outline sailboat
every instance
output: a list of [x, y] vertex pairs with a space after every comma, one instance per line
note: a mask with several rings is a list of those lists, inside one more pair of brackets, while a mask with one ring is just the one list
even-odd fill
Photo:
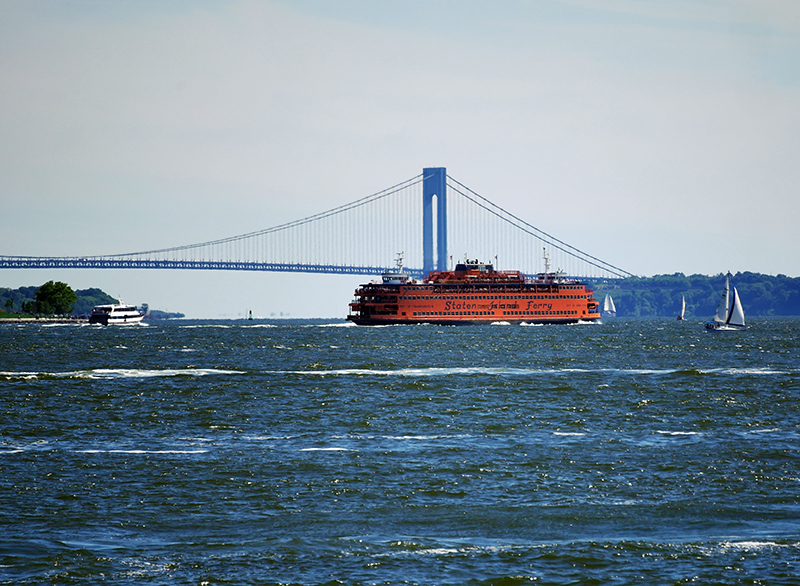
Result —
[[678, 317], [677, 318], [678, 321], [682, 321], [686, 318], [684, 318], [686, 306], [685, 296], [682, 296], [682, 300], [681, 311]]
[[606, 295], [604, 300], [603, 309], [603, 313], [608, 316], [616, 316], [616, 310], [615, 305], [613, 299], [610, 295]]
[[734, 286], [732, 290], [732, 300], [731, 297], [731, 288], [730, 284], [731, 274], [729, 271], [726, 276], [725, 286], [715, 314], [712, 320], [706, 322], [705, 326], [708, 331], [737, 331], [745, 328], [745, 317], [739, 294]]

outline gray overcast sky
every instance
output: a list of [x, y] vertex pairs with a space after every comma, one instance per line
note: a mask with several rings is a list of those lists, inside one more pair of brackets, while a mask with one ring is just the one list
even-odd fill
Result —
[[[678, 1], [612, 0], [470, 2], [458, 1], [125, 2], [0, 0], [0, 255], [69, 255], [122, 253], [194, 243], [249, 232], [299, 218], [360, 198], [413, 176], [427, 166], [446, 166], [449, 174], [510, 211], [563, 240], [641, 276], [675, 272], [715, 274], [729, 270], [800, 275], [800, 3], [739, 0]], [[295, 317], [344, 316], [354, 288], [365, 277], [177, 271], [1, 271], [0, 286], [16, 287], [58, 278], [77, 288], [97, 286], [127, 301], [202, 317], [285, 314]]]

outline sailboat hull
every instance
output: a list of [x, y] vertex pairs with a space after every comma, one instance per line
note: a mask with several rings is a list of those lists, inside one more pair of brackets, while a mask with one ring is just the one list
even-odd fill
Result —
[[746, 329], [745, 326], [737, 326], [721, 323], [710, 321], [705, 324], [706, 331], [717, 332], [725, 332], [740, 331]]

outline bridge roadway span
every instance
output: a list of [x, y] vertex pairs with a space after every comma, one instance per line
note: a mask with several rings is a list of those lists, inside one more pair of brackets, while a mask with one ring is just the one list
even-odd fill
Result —
[[[226, 261], [155, 260], [151, 259], [70, 258], [22, 257], [0, 257], [0, 268], [14, 269], [49, 268], [86, 268], [91, 269], [110, 268], [173, 269], [215, 270], [238, 270], [340, 274], [353, 274], [378, 275], [392, 269], [388, 267], [344, 265], [327, 265], [315, 264]], [[406, 273], [416, 278], [422, 278], [422, 269], [405, 269]]]

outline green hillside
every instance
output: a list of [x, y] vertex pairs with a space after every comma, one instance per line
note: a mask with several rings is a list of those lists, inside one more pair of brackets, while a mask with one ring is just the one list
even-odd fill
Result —
[[[33, 309], [36, 293], [39, 288], [33, 285], [16, 289], [0, 288], [0, 310], [8, 313], [13, 312], [35, 313]], [[77, 298], [73, 306], [72, 315], [86, 315], [90, 314], [94, 305], [117, 303], [119, 301], [97, 288], [90, 288], [75, 291]]]

